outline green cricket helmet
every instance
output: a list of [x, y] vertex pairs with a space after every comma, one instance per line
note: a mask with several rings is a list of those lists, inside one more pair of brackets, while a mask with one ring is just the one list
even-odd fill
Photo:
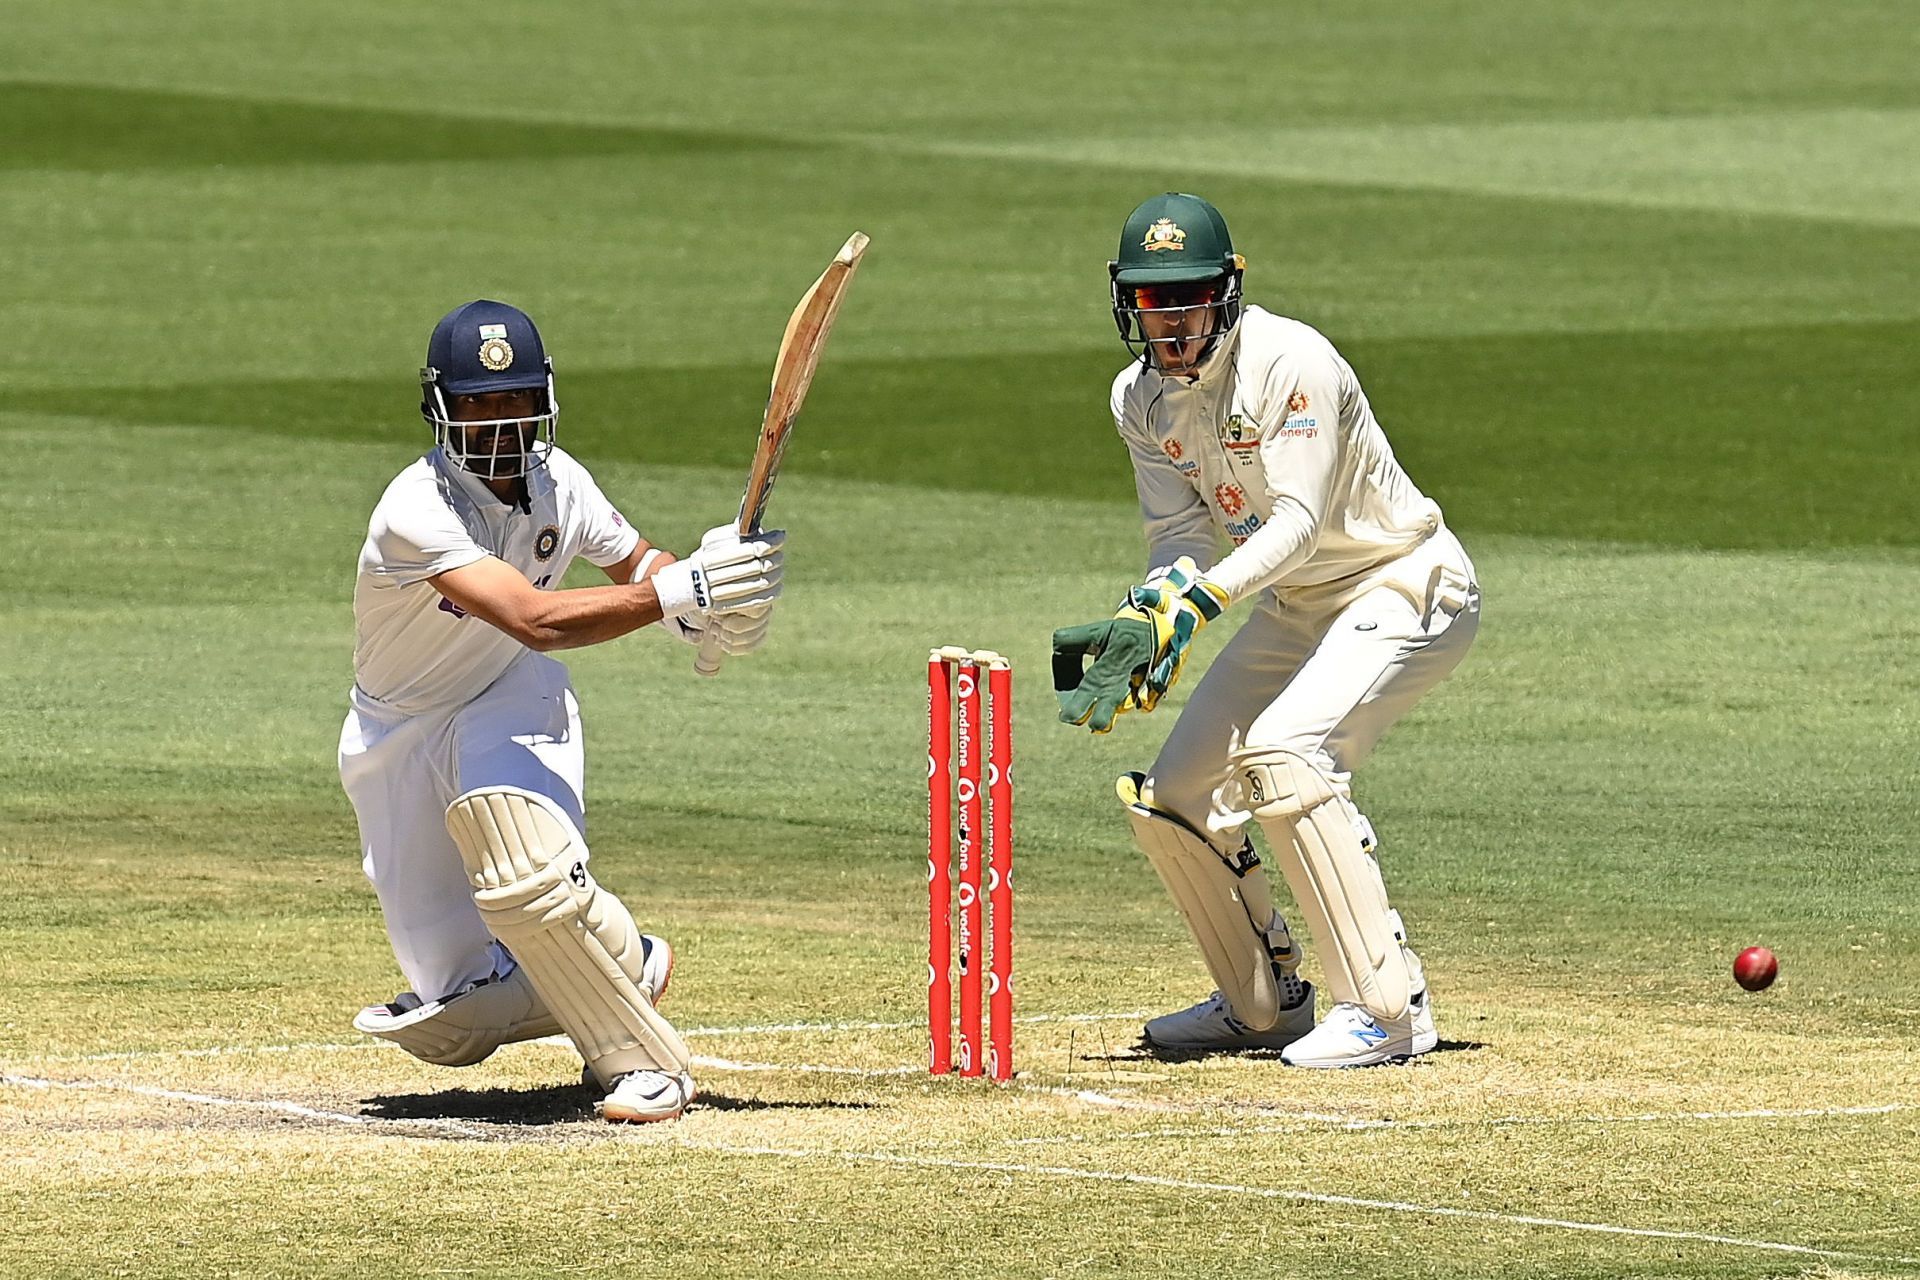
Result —
[[1169, 192], [1150, 198], [1132, 210], [1121, 232], [1118, 257], [1109, 263], [1111, 301], [1114, 318], [1124, 343], [1146, 364], [1155, 344], [1184, 342], [1182, 337], [1149, 339], [1141, 315], [1152, 313], [1182, 318], [1189, 312], [1205, 308], [1216, 314], [1206, 349], [1195, 363], [1201, 363], [1238, 321], [1243, 311], [1242, 290], [1245, 261], [1235, 250], [1224, 218], [1210, 202], [1192, 194]]

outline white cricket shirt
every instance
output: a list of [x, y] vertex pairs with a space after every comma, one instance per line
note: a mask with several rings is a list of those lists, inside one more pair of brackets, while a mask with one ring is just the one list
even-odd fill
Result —
[[[1165, 377], [1135, 361], [1114, 380], [1111, 402], [1117, 429], [1129, 448], [1148, 539], [1150, 569], [1187, 554], [1236, 601], [1268, 586], [1282, 590], [1326, 584], [1364, 572], [1407, 552], [1442, 526], [1440, 508], [1417, 489], [1397, 462], [1352, 369], [1324, 336], [1306, 324], [1249, 305], [1235, 328], [1207, 359], [1196, 379]], [[1236, 548], [1209, 569], [1223, 534]]]
[[407, 715], [459, 706], [481, 693], [529, 649], [503, 631], [456, 608], [427, 579], [493, 555], [522, 572], [537, 588], [556, 589], [575, 556], [606, 567], [630, 555], [640, 536], [608, 501], [585, 469], [556, 446], [547, 463], [528, 477], [528, 511], [497, 498], [479, 479], [453, 466], [437, 448], [408, 467], [391, 482], [373, 512], [359, 559], [355, 591], [355, 702], [378, 712]]

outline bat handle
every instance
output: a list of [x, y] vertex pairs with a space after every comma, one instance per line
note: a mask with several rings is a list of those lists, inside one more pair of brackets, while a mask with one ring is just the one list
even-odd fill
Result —
[[708, 631], [703, 637], [698, 648], [694, 665], [695, 672], [704, 677], [714, 677], [718, 672], [722, 664], [723, 655], [717, 633], [712, 629], [714, 624], [710, 622]]

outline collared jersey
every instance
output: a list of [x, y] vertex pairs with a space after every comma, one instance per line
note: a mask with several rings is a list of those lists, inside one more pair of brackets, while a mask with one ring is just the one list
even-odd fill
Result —
[[398, 474], [375, 507], [360, 554], [354, 594], [356, 698], [370, 700], [377, 709], [408, 715], [461, 705], [483, 692], [528, 649], [505, 632], [459, 609], [427, 580], [437, 575], [494, 555], [520, 571], [538, 588], [555, 590], [576, 556], [605, 567], [630, 555], [639, 538], [581, 465], [557, 447], [528, 480], [528, 510], [496, 498], [479, 479], [452, 465], [437, 448]]
[[[1441, 510], [1412, 483], [1395, 458], [1352, 369], [1323, 335], [1305, 324], [1251, 306], [1193, 380], [1163, 376], [1137, 362], [1121, 372], [1113, 383], [1112, 407], [1118, 432], [1129, 448], [1150, 549], [1149, 567], [1167, 565], [1185, 553], [1236, 601], [1267, 586], [1283, 589], [1321, 585], [1354, 575], [1403, 554], [1440, 528]], [[1223, 534], [1236, 548], [1210, 568]]]

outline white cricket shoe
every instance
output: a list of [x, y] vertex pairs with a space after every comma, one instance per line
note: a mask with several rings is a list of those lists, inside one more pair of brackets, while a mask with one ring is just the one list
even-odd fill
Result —
[[667, 1074], [650, 1070], [635, 1070], [619, 1077], [606, 1097], [596, 1105], [596, 1111], [607, 1121], [619, 1123], [648, 1123], [676, 1119], [696, 1097], [694, 1082], [688, 1073]]
[[1168, 1050], [1199, 1051], [1256, 1048], [1282, 1048], [1312, 1031], [1314, 1023], [1314, 989], [1309, 982], [1299, 981], [1301, 996], [1296, 1004], [1281, 1012], [1279, 1022], [1269, 1030], [1257, 1032], [1235, 1017], [1225, 998], [1217, 990], [1206, 1000], [1184, 1010], [1154, 1018], [1144, 1025], [1144, 1035], [1151, 1044]]
[[1437, 1045], [1437, 1034], [1427, 990], [1424, 986], [1412, 996], [1408, 1013], [1400, 1019], [1378, 1019], [1361, 1005], [1339, 1003], [1312, 1032], [1282, 1049], [1281, 1058], [1288, 1065], [1306, 1068], [1360, 1067], [1409, 1058], [1431, 1051]]
[[670, 983], [674, 965], [674, 954], [666, 940], [656, 936], [642, 934], [641, 939], [643, 951], [643, 979], [638, 985], [645, 991], [653, 1005], [657, 1008], [665, 997]]

